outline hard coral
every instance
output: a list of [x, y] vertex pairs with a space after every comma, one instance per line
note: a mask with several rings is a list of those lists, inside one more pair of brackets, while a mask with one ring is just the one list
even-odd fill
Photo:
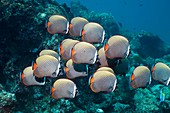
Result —
[[154, 94], [146, 88], [144, 89], [137, 89], [135, 94], [134, 97], [134, 104], [136, 108], [135, 110], [136, 112], [141, 111], [146, 113], [155, 112], [160, 112], [159, 106], [159, 102]]
[[0, 112], [11, 112], [12, 110], [13, 108], [14, 110], [15, 104], [13, 104], [17, 101], [16, 100], [15, 94], [10, 93], [5, 91], [1, 85], [0, 87]]
[[149, 56], [153, 58], [157, 58], [167, 54], [170, 54], [170, 47], [163, 42], [158, 36], [148, 32], [141, 32], [138, 36], [137, 38], [139, 38], [140, 46], [141, 44], [140, 48], [136, 49], [136, 50], [140, 55], [140, 56], [144, 58], [149, 57]]

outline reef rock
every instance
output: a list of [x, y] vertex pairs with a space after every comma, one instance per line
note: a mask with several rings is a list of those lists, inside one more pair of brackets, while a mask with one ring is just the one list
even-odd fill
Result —
[[140, 32], [136, 38], [139, 40], [140, 46], [139, 48], [136, 48], [136, 50], [140, 55], [140, 56], [144, 58], [148, 57], [157, 58], [162, 57], [164, 55], [170, 54], [170, 45], [167, 44], [162, 41], [159, 37], [159, 36], [153, 34], [148, 32], [141, 32], [141, 34]]
[[160, 112], [159, 105], [159, 101], [155, 95], [149, 90], [147, 88], [143, 89], [140, 88], [140, 89], [135, 90], [136, 94], [135, 92], [134, 99], [134, 104], [136, 108], [135, 109], [136, 112], [140, 111], [148, 113], [153, 112]]
[[4, 90], [2, 85], [0, 83], [0, 113], [3, 113], [12, 112], [13, 108], [14, 110], [15, 104], [13, 103], [16, 103], [16, 99], [15, 94], [14, 94], [7, 92]]

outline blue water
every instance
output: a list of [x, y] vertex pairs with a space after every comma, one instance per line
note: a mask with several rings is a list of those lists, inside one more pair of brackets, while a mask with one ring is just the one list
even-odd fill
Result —
[[[165, 42], [170, 44], [170, 0], [80, 0], [80, 3], [87, 7], [89, 9], [98, 12], [102, 12], [111, 13], [117, 20], [118, 21], [122, 23], [124, 27], [128, 29], [129, 31], [133, 31], [138, 32], [142, 30], [146, 31], [151, 32], [159, 36]], [[72, 0], [56, 0], [60, 3], [67, 3], [67, 4], [69, 7]]]

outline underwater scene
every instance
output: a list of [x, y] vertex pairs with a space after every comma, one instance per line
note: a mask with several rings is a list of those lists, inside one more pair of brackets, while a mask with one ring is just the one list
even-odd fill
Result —
[[[69, 0], [0, 0], [0, 78], [0, 113], [170, 113], [170, 47], [169, 20], [167, 0], [161, 1], [153, 1], [153, 7], [146, 9], [151, 2], [147, 4], [146, 0], [140, 0], [132, 2], [131, 0]], [[151, 14], [152, 10], [154, 14]]]

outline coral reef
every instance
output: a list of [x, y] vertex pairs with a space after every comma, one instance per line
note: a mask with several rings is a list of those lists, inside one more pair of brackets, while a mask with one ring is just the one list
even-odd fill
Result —
[[[43, 0], [38, 1], [36, 0], [23, 0], [25, 1], [19, 0], [14, 0], [16, 1], [8, 0], [2, 0], [0, 6], [1, 10], [0, 15], [1, 15], [0, 22], [0, 47], [3, 48], [0, 52], [1, 63], [0, 66], [1, 70], [0, 72], [0, 76], [2, 76], [2, 71], [5, 67], [7, 62], [11, 60], [12, 62], [14, 57], [15, 61], [15, 65], [19, 70], [24, 68], [24, 65], [28, 63], [30, 64], [33, 60], [29, 58], [36, 58], [36, 53], [42, 49], [44, 48], [42, 42], [46, 40], [51, 39], [51, 35], [46, 31], [45, 24], [46, 21], [49, 17], [50, 16], [54, 14], [59, 14], [64, 16], [68, 18], [68, 19], [72, 17], [71, 13], [69, 11], [65, 12], [67, 8], [66, 5], [61, 5], [56, 2], [52, 0], [47, 0], [49, 1]], [[3, 79], [5, 80], [0, 80], [4, 85], [6, 81], [7, 80]], [[23, 60], [19, 63], [18, 60]], [[25, 56], [24, 58], [21, 56]]]
[[16, 99], [15, 94], [9, 93], [11, 92], [7, 92], [3, 89], [5, 88], [0, 84], [0, 113], [13, 112], [11, 111], [15, 108], [15, 104], [17, 100]]
[[159, 106], [159, 100], [158, 102], [156, 96], [151, 93], [152, 92], [147, 89], [137, 89], [134, 96], [134, 101], [135, 107], [136, 105], [135, 111], [145, 111], [150, 112], [154, 111], [156, 112], [160, 112], [159, 109], [158, 104]]
[[[148, 113], [153, 112], [165, 112], [170, 110], [170, 87], [163, 86], [154, 81], [152, 85], [144, 89], [140, 88], [132, 91], [129, 85], [129, 77], [132, 73], [134, 67], [141, 65], [146, 65], [151, 69], [154, 63], [161, 61], [170, 66], [170, 46], [161, 41], [159, 37], [147, 32], [135, 33], [129, 32], [124, 29], [111, 14], [101, 13], [96, 13], [87, 9], [87, 8], [83, 6], [77, 1], [72, 2], [70, 9], [66, 4], [59, 4], [54, 0], [0, 0], [0, 6], [1, 10], [0, 15], [0, 49], [0, 73], [0, 82], [3, 86], [0, 85], [0, 112], [28, 113], [72, 113], [102, 113], [104, 112], [109, 113], [120, 112], [131, 113], [140, 111]], [[112, 93], [107, 94], [101, 93], [95, 94], [89, 89], [88, 82], [88, 78], [77, 78], [73, 80], [78, 87], [80, 95], [73, 99], [65, 100], [66, 99], [54, 100], [50, 95], [50, 88], [55, 79], [56, 78], [48, 80], [45, 86], [32, 86], [28, 87], [23, 85], [19, 79], [20, 73], [25, 66], [30, 66], [32, 61], [36, 58], [38, 53], [43, 49], [47, 49], [58, 50], [58, 44], [66, 37], [70, 37], [67, 35], [51, 35], [46, 31], [45, 24], [47, 19], [54, 14], [59, 14], [65, 16], [69, 21], [72, 17], [79, 16], [84, 17], [90, 21], [98, 22], [103, 26], [106, 31], [106, 38], [116, 34], [121, 34], [129, 39], [131, 47], [131, 54], [128, 59], [129, 59], [130, 71], [125, 76], [117, 75], [118, 82], [116, 90]], [[165, 101], [160, 104], [159, 93], [161, 88], [164, 88], [165, 96]]]
[[170, 54], [170, 46], [166, 44], [157, 36], [151, 33], [147, 32], [142, 31], [144, 32], [139, 33], [137, 37], [135, 37], [139, 39], [139, 42], [141, 46], [135, 50], [140, 54], [141, 57], [145, 58], [147, 57], [158, 58], [164, 55], [169, 54]]

